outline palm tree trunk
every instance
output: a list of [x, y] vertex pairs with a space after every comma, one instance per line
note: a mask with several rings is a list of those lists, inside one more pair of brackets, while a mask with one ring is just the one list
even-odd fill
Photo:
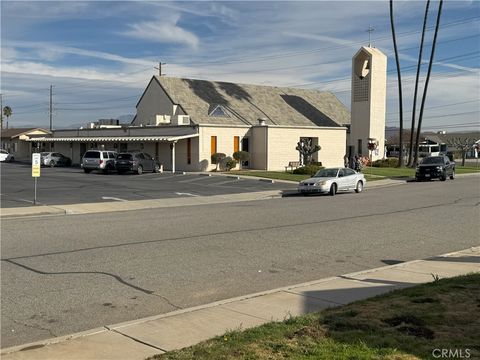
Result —
[[399, 162], [398, 166], [401, 167], [404, 165], [403, 148], [403, 107], [402, 90], [401, 73], [398, 52], [396, 40], [394, 21], [393, 12], [393, 0], [390, 0], [390, 20], [394, 47], [396, 63], [397, 71], [398, 82], [399, 94], [399, 105], [400, 121], [399, 128], [400, 126], [399, 133]]
[[420, 46], [416, 77], [414, 93], [412, 114], [411, 131], [410, 135], [409, 150], [408, 162], [407, 166], [412, 166], [413, 160], [414, 135], [415, 127], [415, 122], [416, 104], [418, 89], [419, 78], [421, 67], [423, 49], [424, 39], [426, 28], [429, 6], [430, 0], [427, 0], [424, 18], [423, 28], [422, 33]]
[[435, 52], [436, 44], [440, 21], [443, 2], [443, 0], [440, 0], [439, 4], [439, 8], [437, 16], [436, 25], [434, 36], [432, 44], [431, 56], [430, 57], [428, 69], [421, 105], [418, 124], [416, 136], [415, 147], [415, 154], [413, 164], [413, 166], [416, 166], [418, 162], [419, 142], [423, 117], [424, 106], [425, 104], [428, 87]]

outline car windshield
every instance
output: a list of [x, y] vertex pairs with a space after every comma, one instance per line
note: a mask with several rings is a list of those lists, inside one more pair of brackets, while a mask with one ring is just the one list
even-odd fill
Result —
[[425, 158], [422, 162], [422, 164], [443, 164], [443, 157], [438, 157], [439, 156], [435, 157], [429, 157]]
[[132, 155], [130, 154], [118, 154], [117, 156], [117, 160], [130, 160], [132, 159]]
[[315, 177], [336, 177], [338, 172], [338, 169], [321, 169], [323, 170], [319, 170], [314, 176]]
[[51, 153], [47, 152], [43, 152], [42, 151], [41, 156], [47, 156]]

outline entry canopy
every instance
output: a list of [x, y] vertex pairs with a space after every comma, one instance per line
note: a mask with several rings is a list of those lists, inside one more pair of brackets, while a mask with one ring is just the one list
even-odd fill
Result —
[[175, 142], [179, 140], [196, 137], [200, 136], [198, 134], [193, 134], [178, 136], [137, 136], [121, 137], [117, 136], [99, 137], [41, 137], [31, 138], [25, 141], [32, 142]]

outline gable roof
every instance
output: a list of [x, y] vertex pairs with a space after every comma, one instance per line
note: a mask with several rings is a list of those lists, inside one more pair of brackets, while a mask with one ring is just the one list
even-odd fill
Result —
[[[252, 85], [168, 77], [156, 77], [157, 81], [174, 103], [180, 105], [195, 124], [238, 125], [258, 125], [258, 118], [267, 118], [266, 123], [272, 125], [295, 126], [316, 126], [339, 127], [350, 123], [350, 112], [332, 93], [313, 90]], [[220, 105], [230, 116], [209, 116], [210, 111]]]
[[437, 143], [448, 144], [458, 139], [462, 140], [469, 139], [469, 141], [473, 143], [480, 139], [480, 131], [475, 130], [468, 132], [454, 132], [442, 134], [443, 133], [425, 133], [423, 137], [426, 139], [434, 141]]
[[21, 135], [30, 133], [30, 132], [38, 130], [39, 131], [46, 132], [44, 133], [49, 134], [51, 133], [47, 130], [40, 128], [10, 128], [8, 129], [1, 129], [1, 138], [9, 138], [9, 139], [17, 137]]

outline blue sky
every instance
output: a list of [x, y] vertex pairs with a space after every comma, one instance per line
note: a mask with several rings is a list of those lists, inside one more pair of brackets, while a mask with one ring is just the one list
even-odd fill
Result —
[[[350, 86], [351, 58], [360, 46], [368, 44], [367, 27], [373, 26], [372, 44], [388, 55], [387, 126], [398, 126], [398, 88], [390, 29], [388, 1], [265, 1], [221, 2], [199, 1], [192, 2], [142, 1], [1, 1], [1, 90], [4, 104], [14, 109], [9, 126], [48, 126], [49, 86], [53, 85], [54, 128], [77, 127], [100, 118], [112, 118], [135, 113], [135, 106], [160, 61], [165, 62], [164, 73], [168, 76], [279, 86], [300, 87], [332, 91], [346, 106], [350, 108]], [[480, 128], [480, 2], [445, 0], [443, 8], [440, 30], [424, 116], [424, 131], [440, 130], [457, 131]], [[405, 127], [410, 127], [414, 81], [425, 1], [393, 1], [404, 85]], [[439, 1], [431, 1], [426, 44], [431, 44]], [[431, 47], [427, 46], [424, 51], [423, 80], [426, 73]]]

